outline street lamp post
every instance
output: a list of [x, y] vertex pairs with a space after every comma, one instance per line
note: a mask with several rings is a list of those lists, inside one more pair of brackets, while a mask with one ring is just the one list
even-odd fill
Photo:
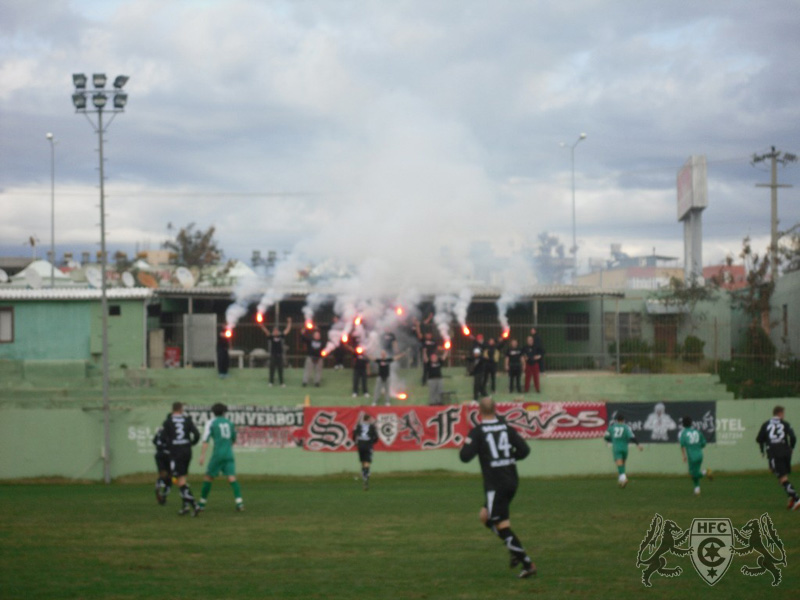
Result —
[[55, 263], [54, 234], [55, 228], [54, 224], [55, 218], [54, 219], [55, 178], [55, 141], [53, 133], [48, 132], [46, 135], [46, 139], [50, 142], [51, 152], [51, 249], [50, 253], [51, 263], [51, 288], [55, 287], [54, 279]]
[[[106, 109], [108, 98], [105, 88], [107, 79], [104, 74], [93, 74], [92, 79], [94, 91], [87, 91], [87, 78], [83, 73], [72, 75], [75, 88], [72, 98], [76, 112], [84, 114], [98, 136], [100, 194], [101, 264], [101, 319], [102, 341], [102, 362], [103, 380], [102, 384], [104, 428], [103, 470], [105, 483], [110, 483], [110, 413], [109, 388], [108, 323], [107, 281], [106, 276], [107, 260], [105, 232], [104, 161], [103, 146], [103, 135], [116, 114], [123, 112], [127, 101], [127, 94], [121, 90], [128, 80], [128, 76], [120, 75], [114, 80], [113, 100], [111, 109]], [[104, 111], [113, 114], [104, 127], [103, 119]], [[93, 108], [87, 107], [87, 96], [91, 97]], [[96, 123], [89, 114], [96, 114], [97, 118]]]
[[[587, 133], [581, 133], [578, 139], [570, 146], [571, 156], [571, 180], [572, 202], [572, 246], [570, 251], [573, 256], [573, 278], [577, 271], [577, 251], [578, 249], [576, 237], [576, 215], [575, 192], [575, 149], [577, 145], [587, 137]], [[566, 144], [562, 142], [561, 146], [566, 146]]]

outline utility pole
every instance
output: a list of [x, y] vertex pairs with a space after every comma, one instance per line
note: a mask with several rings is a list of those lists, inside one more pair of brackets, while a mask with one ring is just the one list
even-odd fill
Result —
[[756, 187], [767, 187], [771, 188], [771, 241], [770, 245], [771, 263], [771, 274], [773, 283], [778, 280], [778, 241], [779, 237], [778, 228], [778, 188], [788, 188], [793, 186], [786, 184], [778, 184], [777, 179], [777, 164], [780, 163], [785, 166], [788, 163], [797, 161], [797, 156], [793, 154], [777, 151], [773, 145], [770, 152], [760, 155], [754, 154], [751, 164], [755, 165], [757, 163], [770, 159], [771, 163], [771, 183], [767, 184], [756, 184]]

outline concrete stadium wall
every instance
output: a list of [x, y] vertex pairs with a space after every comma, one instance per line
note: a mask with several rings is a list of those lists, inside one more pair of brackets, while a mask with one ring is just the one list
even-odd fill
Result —
[[[0, 480], [52, 476], [100, 480], [102, 476], [102, 458], [103, 420], [101, 410], [0, 408]], [[717, 401], [717, 442], [706, 447], [705, 465], [721, 471], [766, 469], [766, 463], [759, 453], [754, 440], [760, 425], [770, 417], [774, 404], [786, 406], [787, 421], [800, 425], [800, 399]], [[112, 477], [154, 471], [152, 435], [165, 416], [165, 409], [138, 408], [129, 410], [115, 409], [112, 413], [111, 442]], [[595, 475], [615, 472], [609, 451], [602, 439], [589, 440], [547, 441], [533, 442], [531, 457], [520, 464], [520, 475], [525, 476]], [[321, 475], [357, 470], [356, 453], [322, 453], [293, 449], [241, 450], [237, 452], [237, 471], [242, 474], [293, 475]], [[434, 470], [439, 469], [464, 472], [478, 472], [477, 463], [462, 465], [455, 450], [376, 453], [374, 467], [376, 472]], [[628, 463], [628, 473], [683, 474], [686, 470], [677, 444], [647, 445], [641, 454], [632, 447]], [[196, 453], [190, 473], [200, 474]]]

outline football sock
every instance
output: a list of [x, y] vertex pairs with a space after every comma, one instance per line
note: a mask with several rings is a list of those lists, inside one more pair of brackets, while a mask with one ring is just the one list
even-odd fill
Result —
[[212, 482], [208, 481], [204, 481], [202, 485], [201, 492], [201, 502], [205, 503], [206, 500], [210, 492], [212, 486]]
[[788, 480], [782, 483], [782, 484], [788, 496], [794, 499], [794, 500], [798, 500], [798, 495], [796, 491]]
[[698, 488], [699, 488], [700, 477], [694, 476], [693, 475], [692, 480], [693, 482], [695, 487]]
[[497, 534], [505, 544], [511, 554], [526, 564], [530, 564], [531, 560], [527, 555], [520, 541], [509, 527], [503, 529], [497, 530]]
[[184, 485], [180, 487], [181, 497], [184, 505], [188, 504], [195, 505], [195, 498], [192, 493], [188, 485]]
[[239, 481], [235, 480], [231, 482], [230, 483], [231, 487], [235, 498], [237, 502], [241, 502], [241, 493]]
[[620, 475], [624, 475], [625, 473], [625, 466], [624, 464], [622, 465], [618, 465], [618, 472]]

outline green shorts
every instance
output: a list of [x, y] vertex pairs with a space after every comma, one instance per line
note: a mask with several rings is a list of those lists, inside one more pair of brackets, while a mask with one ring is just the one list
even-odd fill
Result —
[[216, 458], [212, 457], [208, 464], [208, 467], [206, 473], [208, 476], [213, 478], [218, 476], [221, 471], [226, 476], [235, 476], [235, 462], [233, 458]]
[[690, 460], [688, 462], [688, 466], [689, 472], [692, 477], [702, 477], [702, 464], [703, 460], [702, 459], [696, 461]]
[[624, 463], [627, 459], [628, 455], [628, 451], [626, 450], [613, 450], [613, 458], [615, 462], [618, 460], [622, 460]]

